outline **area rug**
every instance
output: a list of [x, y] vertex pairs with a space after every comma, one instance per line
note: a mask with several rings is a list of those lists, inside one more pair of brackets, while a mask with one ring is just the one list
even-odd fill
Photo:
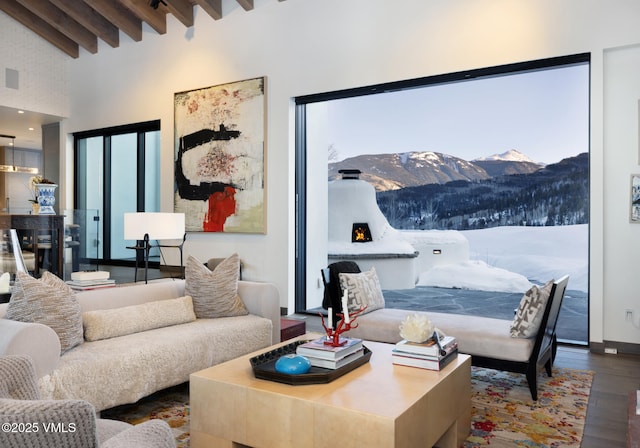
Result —
[[[554, 369], [553, 377], [549, 378], [542, 371], [538, 377], [538, 401], [532, 400], [524, 375], [472, 367], [472, 422], [470, 435], [465, 442], [464, 448], [485, 447], [567, 448], [580, 446], [593, 376], [593, 372], [568, 369]], [[134, 404], [121, 406], [102, 412], [101, 417], [137, 424], [152, 418], [159, 418], [167, 421], [175, 435], [178, 448], [187, 448], [189, 444], [189, 401], [188, 383], [155, 393]]]
[[111, 409], [105, 410], [101, 412], [101, 418], [118, 420], [127, 422], [135, 425], [151, 419], [160, 419], [164, 420], [169, 424], [176, 439], [176, 444], [177, 448], [189, 448], [189, 391], [188, 382], [174, 387], [163, 390], [144, 398], [133, 404], [119, 406]]
[[547, 377], [546, 373], [540, 372], [538, 376], [538, 401], [533, 401], [524, 375], [473, 367], [472, 374], [472, 424], [471, 433], [464, 444], [465, 448], [480, 447], [538, 447], [543, 448], [580, 447], [582, 437], [593, 376], [594, 372], [553, 368], [553, 377]]

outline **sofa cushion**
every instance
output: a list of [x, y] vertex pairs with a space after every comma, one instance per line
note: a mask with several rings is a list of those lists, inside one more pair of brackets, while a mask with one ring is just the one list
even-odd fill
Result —
[[512, 338], [509, 334], [511, 320], [465, 315], [430, 312], [419, 312], [407, 310], [385, 308], [360, 316], [357, 321], [358, 327], [351, 329], [348, 333], [349, 337], [395, 344], [402, 339], [399, 333], [399, 326], [408, 315], [417, 313], [426, 315], [435, 327], [447, 335], [454, 336], [458, 341], [460, 353], [512, 361], [525, 362], [529, 359], [535, 342], [535, 338]]
[[269, 319], [251, 315], [218, 319], [197, 319], [193, 322], [165, 327], [93, 342], [86, 342], [65, 354], [56, 370], [40, 379], [39, 386], [43, 399], [61, 399], [72, 398], [88, 400], [99, 411], [127, 403], [132, 403], [159, 390], [189, 381], [189, 374], [269, 346], [271, 342], [272, 324]]
[[248, 312], [237, 291], [239, 275], [240, 260], [238, 254], [233, 254], [210, 271], [205, 265], [192, 256], [189, 257], [185, 266], [185, 294], [192, 296], [195, 314], [199, 318], [206, 318], [229, 317], [247, 315]]
[[82, 314], [84, 326], [84, 336], [86, 341], [95, 341], [173, 325], [191, 322], [196, 320], [191, 297], [185, 296], [179, 298], [163, 300], [113, 309], [89, 311]]
[[545, 308], [549, 298], [553, 283], [553, 279], [540, 288], [534, 285], [523, 295], [510, 328], [510, 336], [520, 338], [532, 338], [536, 336], [542, 320]]
[[373, 266], [369, 271], [358, 273], [340, 273], [339, 276], [341, 289], [348, 292], [348, 307], [350, 311], [359, 310], [363, 305], [367, 307], [363, 314], [379, 309], [384, 308], [385, 304], [384, 299], [377, 274]]
[[79, 303], [72, 289], [59, 278], [46, 270], [39, 280], [34, 278], [23, 272], [17, 272], [13, 292], [7, 310], [7, 318], [18, 321], [40, 323], [48, 326], [54, 330], [60, 339], [61, 353], [82, 343], [83, 339], [82, 317]]

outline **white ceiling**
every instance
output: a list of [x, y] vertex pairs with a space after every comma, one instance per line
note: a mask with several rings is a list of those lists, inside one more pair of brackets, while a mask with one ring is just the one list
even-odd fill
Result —
[[[61, 121], [60, 117], [28, 111], [22, 111], [25, 113], [19, 113], [19, 109], [0, 106], [0, 134], [15, 136], [15, 148], [37, 149], [42, 150], [42, 126], [48, 124], [55, 123]], [[12, 140], [0, 136], [0, 146], [9, 146]], [[33, 127], [33, 131], [28, 129]]]

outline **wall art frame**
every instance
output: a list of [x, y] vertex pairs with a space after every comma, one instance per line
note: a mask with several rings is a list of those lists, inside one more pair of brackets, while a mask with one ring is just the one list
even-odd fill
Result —
[[266, 77], [259, 77], [174, 94], [174, 157], [175, 169], [174, 212], [185, 214], [185, 230], [191, 232], [266, 233]]
[[631, 174], [630, 193], [630, 223], [640, 223], [640, 174]]

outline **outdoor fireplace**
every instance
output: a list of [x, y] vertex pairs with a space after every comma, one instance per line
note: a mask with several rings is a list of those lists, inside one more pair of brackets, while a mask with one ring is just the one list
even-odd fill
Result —
[[361, 243], [371, 242], [372, 238], [368, 223], [354, 223], [352, 227], [352, 236], [351, 241]]
[[392, 228], [378, 207], [375, 190], [372, 185], [360, 178], [360, 169], [340, 170], [341, 178], [329, 183], [328, 206], [328, 263], [343, 260], [355, 261], [364, 272], [374, 266], [383, 289], [405, 289], [414, 287], [416, 279], [415, 262], [418, 252], [396, 229]]

